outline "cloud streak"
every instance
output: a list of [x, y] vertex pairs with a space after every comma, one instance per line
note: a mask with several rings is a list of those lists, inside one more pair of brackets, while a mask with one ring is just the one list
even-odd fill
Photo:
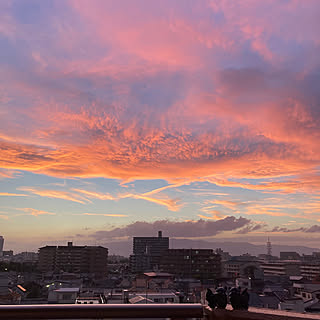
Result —
[[32, 208], [20, 208], [22, 209], [17, 209], [25, 212], [26, 212], [27, 215], [35, 216], [36, 217], [44, 215], [57, 215], [54, 213], [42, 210], [40, 210]]
[[320, 231], [320, 226], [318, 225], [313, 225], [310, 227], [304, 227], [296, 228], [292, 229], [284, 227], [277, 227], [265, 232], [276, 233], [290, 233], [295, 232], [312, 233], [319, 233]]
[[25, 191], [38, 196], [56, 199], [61, 199], [76, 202], [83, 204], [84, 204], [89, 201], [89, 200], [75, 193], [64, 191], [48, 189], [39, 189], [31, 187], [21, 187], [20, 190]]
[[30, 195], [24, 194], [11, 193], [5, 192], [0, 192], [0, 196], [13, 197], [27, 197]]
[[[107, 193], [104, 193], [82, 189], [74, 188], [70, 189], [73, 191], [67, 191], [48, 189], [43, 189], [31, 187], [20, 187], [19, 190], [25, 191], [38, 196], [50, 198], [66, 200], [83, 204], [87, 204], [92, 202], [92, 199], [117, 201], [123, 199], [130, 198], [132, 199], [143, 200], [163, 206], [167, 207], [170, 211], [178, 211], [181, 207], [183, 205], [178, 203], [179, 199], [172, 199], [168, 197], [151, 197], [152, 194], [160, 192], [160, 190], [153, 191], [141, 194], [133, 193], [120, 194], [116, 196], [113, 196]], [[0, 193], [0, 196], [31, 196], [27, 194], [22, 194]]]
[[118, 218], [124, 217], [128, 217], [128, 215], [122, 214], [111, 214], [95, 213], [81, 213], [83, 214], [79, 214], [77, 215], [92, 216], [97, 216], [112, 217], [120, 217]]

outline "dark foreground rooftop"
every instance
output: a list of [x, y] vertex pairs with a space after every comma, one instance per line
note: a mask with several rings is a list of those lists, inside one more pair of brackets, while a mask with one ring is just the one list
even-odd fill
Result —
[[156, 304], [126, 305], [120, 304], [108, 305], [63, 305], [4, 305], [0, 306], [0, 319], [55, 319], [121, 319], [137, 318], [141, 319], [146, 318], [160, 318], [183, 319], [191, 318], [213, 320], [236, 320], [240, 319], [257, 320], [291, 320], [316, 319], [320, 320], [320, 315], [312, 314], [303, 314], [267, 309], [250, 308], [249, 311], [217, 310], [211, 311], [209, 307], [204, 307], [200, 304]]

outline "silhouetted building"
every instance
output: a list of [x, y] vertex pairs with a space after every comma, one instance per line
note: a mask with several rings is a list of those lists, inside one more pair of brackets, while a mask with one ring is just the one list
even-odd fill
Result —
[[38, 260], [38, 253], [32, 252], [22, 252], [18, 254], [15, 254], [10, 260], [13, 262], [17, 262], [24, 263], [22, 262], [31, 263], [36, 263]]
[[162, 237], [162, 231], [158, 231], [158, 237], [133, 237], [133, 255], [130, 256], [130, 265], [132, 273], [140, 273], [148, 271], [153, 271], [159, 267], [161, 257], [165, 251], [169, 249], [169, 237]]
[[3, 249], [4, 243], [4, 239], [1, 235], [0, 238], [0, 258], [3, 254]]
[[267, 258], [268, 256], [267, 260], [272, 260], [272, 245], [270, 240], [268, 236], [267, 247]]
[[107, 269], [108, 249], [100, 246], [73, 246], [72, 242], [68, 242], [68, 246], [46, 246], [39, 249], [39, 256], [38, 267], [42, 272], [55, 271], [59, 272], [60, 271], [88, 274], [93, 274], [97, 277], [101, 277], [107, 274]]
[[3, 258], [8, 258], [13, 257], [13, 250], [3, 250], [2, 253]]
[[301, 272], [301, 276], [302, 276], [306, 279], [311, 280], [315, 280], [319, 281], [320, 279], [320, 264], [319, 262], [317, 263], [302, 263], [300, 267]]
[[301, 261], [293, 260], [281, 260], [283, 261], [273, 262], [266, 262], [261, 264], [261, 269], [262, 267], [265, 276], [272, 275], [287, 276], [291, 276], [300, 275], [300, 267]]
[[301, 259], [300, 255], [296, 252], [280, 252], [280, 260], [299, 260]]
[[177, 277], [184, 278], [194, 278], [202, 280], [215, 280], [221, 276], [221, 256], [217, 254], [211, 249], [169, 249], [162, 255], [160, 267], [162, 271], [167, 272], [173, 274]]
[[246, 278], [259, 279], [263, 278], [263, 272], [260, 267], [260, 263], [258, 258], [249, 254], [242, 254], [244, 255], [230, 257], [232, 258], [228, 260], [223, 263], [223, 277], [231, 279], [234, 279], [239, 277]]
[[306, 263], [319, 263], [320, 265], [320, 252], [313, 252], [312, 255], [308, 255], [304, 254], [302, 255], [301, 260]]

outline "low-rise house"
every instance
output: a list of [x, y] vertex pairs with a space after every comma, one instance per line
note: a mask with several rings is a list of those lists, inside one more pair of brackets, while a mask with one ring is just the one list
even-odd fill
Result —
[[129, 292], [128, 290], [124, 290], [121, 292], [115, 292], [117, 293], [110, 292], [106, 294], [106, 300], [108, 304], [114, 304], [137, 303], [179, 303], [179, 294], [172, 292]]
[[173, 287], [174, 279], [173, 275], [169, 273], [159, 272], [148, 272], [136, 276], [135, 280], [134, 287], [137, 290], [143, 290], [150, 289], [155, 291], [159, 291], [162, 289], [168, 289]]
[[289, 298], [291, 299], [287, 299], [282, 302], [279, 303], [279, 309], [282, 310], [291, 311], [295, 312], [302, 313], [305, 311], [304, 303], [302, 299], [298, 298]]
[[143, 304], [154, 303], [154, 301], [145, 297], [139, 295], [134, 297], [130, 299], [129, 298], [129, 303], [132, 304]]
[[278, 306], [281, 301], [277, 296], [273, 294], [265, 295], [264, 294], [260, 295], [254, 292], [252, 292], [251, 294], [250, 292], [249, 305], [249, 306], [253, 307], [262, 308], [274, 309], [278, 309]]
[[76, 301], [79, 292], [79, 288], [62, 288], [58, 289], [50, 290], [48, 296], [48, 303], [59, 304], [59, 303], [64, 304], [74, 304]]

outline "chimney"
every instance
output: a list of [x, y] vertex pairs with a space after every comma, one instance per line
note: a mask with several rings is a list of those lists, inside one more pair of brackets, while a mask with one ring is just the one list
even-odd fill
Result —
[[68, 242], [68, 247], [72, 247], [73, 245], [73, 243], [72, 242]]
[[162, 231], [158, 231], [158, 237], [161, 238], [162, 238]]

